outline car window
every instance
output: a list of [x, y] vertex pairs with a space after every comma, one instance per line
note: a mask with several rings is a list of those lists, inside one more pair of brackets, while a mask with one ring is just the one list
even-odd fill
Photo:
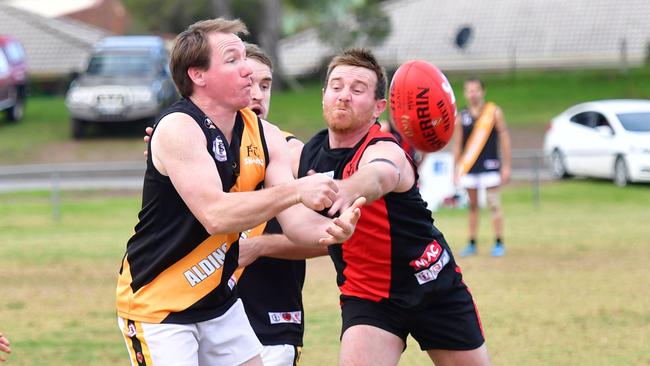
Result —
[[10, 42], [5, 46], [5, 50], [8, 60], [11, 64], [16, 64], [22, 62], [24, 58], [24, 52], [21, 46], [16, 42]]
[[599, 113], [595, 112], [594, 111], [596, 123], [596, 126], [603, 126], [612, 128], [609, 122], [605, 116]]
[[7, 60], [3, 52], [0, 52], [0, 77], [6, 77], [9, 73], [9, 65]]
[[574, 123], [578, 124], [582, 126], [591, 128], [595, 128], [597, 124], [597, 117], [595, 112], [587, 111], [589, 112], [585, 112], [579, 113], [570, 118], [570, 121]]
[[617, 115], [624, 129], [628, 131], [635, 132], [650, 132], [650, 112], [640, 112], [636, 113], [621, 113]]
[[156, 73], [156, 68], [155, 61], [147, 54], [108, 53], [107, 53], [102, 53], [92, 57], [88, 65], [87, 74], [97, 76], [146, 76]]

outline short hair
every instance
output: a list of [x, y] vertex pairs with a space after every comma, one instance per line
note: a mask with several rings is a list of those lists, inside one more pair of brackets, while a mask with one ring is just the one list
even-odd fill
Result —
[[348, 48], [339, 55], [335, 56], [328, 65], [325, 89], [331, 73], [334, 68], [341, 65], [361, 67], [368, 69], [374, 72], [377, 78], [377, 84], [375, 90], [375, 99], [385, 99], [386, 97], [387, 79], [385, 70], [377, 61], [375, 57], [370, 50], [362, 48]]
[[483, 80], [476, 76], [471, 76], [466, 79], [464, 83], [473, 82], [475, 82], [479, 84], [482, 90], [485, 90], [485, 86]]
[[260, 47], [255, 44], [249, 43], [245, 43], [246, 54], [247, 58], [251, 58], [269, 67], [270, 70], [273, 71], [273, 64], [271, 59]]
[[209, 33], [232, 33], [236, 35], [242, 34], [247, 35], [248, 31], [246, 25], [239, 19], [231, 20], [220, 18], [199, 21], [191, 25], [176, 37], [171, 53], [170, 62], [170, 68], [173, 80], [179, 92], [183, 97], [187, 97], [191, 95], [193, 91], [193, 83], [187, 72], [189, 68], [194, 67], [208, 69], [210, 65], [210, 60], [211, 50], [208, 39]]

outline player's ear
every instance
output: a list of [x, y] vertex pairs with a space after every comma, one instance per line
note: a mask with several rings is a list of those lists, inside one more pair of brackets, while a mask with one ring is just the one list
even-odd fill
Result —
[[199, 86], [205, 86], [204, 74], [204, 70], [201, 69], [196, 67], [192, 67], [188, 68], [187, 73], [189, 77], [192, 81], [195, 84]]
[[375, 110], [373, 114], [374, 119], [375, 118], [379, 118], [379, 116], [383, 113], [386, 108], [387, 104], [387, 100], [385, 99], [379, 99], [381, 100], [377, 100], [375, 104]]

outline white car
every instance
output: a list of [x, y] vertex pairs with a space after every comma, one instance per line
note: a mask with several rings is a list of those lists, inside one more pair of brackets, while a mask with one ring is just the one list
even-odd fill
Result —
[[557, 178], [564, 178], [572, 175], [612, 179], [618, 186], [623, 186], [630, 182], [650, 182], [650, 100], [605, 100], [585, 103], [573, 106], [551, 120], [550, 126], [546, 133], [544, 143], [544, 152], [549, 159], [553, 175]]

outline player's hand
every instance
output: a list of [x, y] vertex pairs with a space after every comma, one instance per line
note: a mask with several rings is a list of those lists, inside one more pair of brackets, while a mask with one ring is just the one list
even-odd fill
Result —
[[329, 245], [343, 242], [350, 238], [354, 232], [357, 223], [361, 215], [360, 209], [364, 205], [366, 201], [365, 197], [359, 197], [352, 205], [343, 211], [339, 217], [333, 219], [331, 225], [325, 230], [329, 236], [319, 239], [319, 244], [324, 245]]
[[298, 202], [302, 203], [309, 208], [316, 211], [320, 211], [331, 206], [335, 198], [338, 191], [338, 187], [334, 180], [323, 174], [318, 173], [306, 176], [295, 181], [298, 186]]
[[511, 175], [510, 167], [502, 167], [501, 172], [501, 184], [504, 185], [508, 183], [510, 181]]
[[239, 267], [243, 267], [247, 266], [251, 264], [260, 257], [260, 250], [259, 241], [256, 239], [260, 236], [256, 236], [254, 237], [250, 237], [243, 239], [239, 239]]
[[[153, 128], [151, 127], [146, 127], [145, 130], [146, 135], [142, 138], [146, 145], [147, 144], [150, 142], [151, 136], [153, 132]], [[146, 161], [148, 158], [148, 149], [145, 149], [144, 152], [144, 156]]]
[[1, 333], [0, 334], [0, 353], [0, 362], [4, 362], [6, 360], [6, 356], [5, 356], [1, 353], [7, 353], [7, 354], [11, 353], [10, 343], [8, 339]]
[[353, 190], [348, 180], [336, 180], [339, 189], [333, 203], [328, 211], [328, 216], [333, 217], [338, 212], [343, 212], [354, 203], [354, 201], [361, 196]]

